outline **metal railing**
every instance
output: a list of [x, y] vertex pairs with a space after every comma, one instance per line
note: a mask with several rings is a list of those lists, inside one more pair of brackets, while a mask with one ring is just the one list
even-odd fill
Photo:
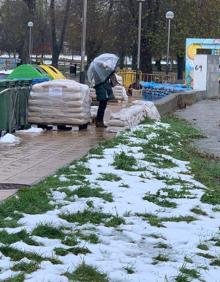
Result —
[[[164, 73], [154, 73], [150, 74], [144, 73], [140, 73], [140, 80], [148, 82], [168, 83], [176, 83], [177, 79], [177, 75], [175, 73], [171, 73], [167, 75]], [[123, 80], [123, 83], [126, 89], [128, 89], [130, 85], [136, 81], [136, 71], [132, 70], [121, 69], [116, 73], [121, 76]]]

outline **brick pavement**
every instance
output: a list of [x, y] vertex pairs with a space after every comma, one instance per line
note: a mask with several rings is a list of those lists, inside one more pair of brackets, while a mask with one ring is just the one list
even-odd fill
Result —
[[[53, 174], [57, 170], [75, 160], [79, 159], [86, 154], [89, 150], [100, 142], [106, 139], [112, 138], [115, 134], [107, 132], [105, 129], [97, 128], [93, 125], [88, 126], [88, 130], [74, 131], [49, 131], [39, 134], [28, 133], [16, 134], [21, 138], [22, 142], [18, 145], [6, 145], [0, 144], [0, 201], [12, 195], [17, 192], [17, 189], [13, 189], [13, 185], [10, 189], [5, 189], [4, 184], [13, 184], [32, 185], [38, 182], [48, 176]], [[110, 116], [110, 111], [118, 111], [123, 105], [119, 103], [115, 103], [107, 107], [106, 116]]]

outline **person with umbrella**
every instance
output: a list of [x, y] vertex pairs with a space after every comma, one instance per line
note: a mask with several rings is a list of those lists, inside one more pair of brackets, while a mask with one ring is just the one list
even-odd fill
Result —
[[119, 58], [115, 54], [103, 54], [97, 57], [92, 61], [90, 65], [87, 73], [89, 81], [93, 84], [96, 91], [96, 97], [98, 102], [99, 100], [99, 105], [96, 120], [96, 127], [105, 128], [106, 126], [104, 123], [104, 116], [107, 105], [108, 100], [114, 99], [114, 96], [112, 87], [118, 84], [117, 80], [115, 76], [115, 71], [117, 63]]

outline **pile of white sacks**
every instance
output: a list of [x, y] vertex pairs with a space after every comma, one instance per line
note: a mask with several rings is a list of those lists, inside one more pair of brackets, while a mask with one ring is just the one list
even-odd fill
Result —
[[127, 129], [131, 128], [137, 125], [142, 121], [143, 121], [145, 117], [148, 117], [153, 120], [158, 121], [160, 120], [160, 115], [157, 109], [154, 104], [155, 103], [144, 101], [135, 100], [130, 107], [122, 108], [119, 112], [115, 113], [111, 113], [110, 119], [107, 124], [108, 128], [106, 129], [111, 132], [116, 132]]
[[[128, 99], [128, 95], [127, 97], [126, 91], [123, 85], [123, 81], [121, 76], [116, 75], [117, 81], [121, 84], [114, 87], [113, 88], [113, 93], [116, 100], [127, 101]], [[96, 93], [94, 88], [90, 88], [90, 95], [92, 99], [92, 100], [96, 100]]]
[[66, 125], [79, 125], [86, 124], [90, 121], [91, 115], [90, 111], [91, 101], [89, 89], [88, 85], [81, 84], [75, 81], [71, 80], [54, 80], [34, 85], [30, 94], [28, 112], [28, 122], [34, 124], [52, 124], [57, 125], [61, 124]]

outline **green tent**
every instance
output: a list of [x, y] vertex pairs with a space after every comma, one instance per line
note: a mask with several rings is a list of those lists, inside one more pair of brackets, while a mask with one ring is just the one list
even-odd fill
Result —
[[31, 80], [41, 78], [41, 79], [46, 78], [50, 79], [46, 72], [37, 65], [24, 64], [19, 66], [6, 78], [9, 79], [29, 79]]

